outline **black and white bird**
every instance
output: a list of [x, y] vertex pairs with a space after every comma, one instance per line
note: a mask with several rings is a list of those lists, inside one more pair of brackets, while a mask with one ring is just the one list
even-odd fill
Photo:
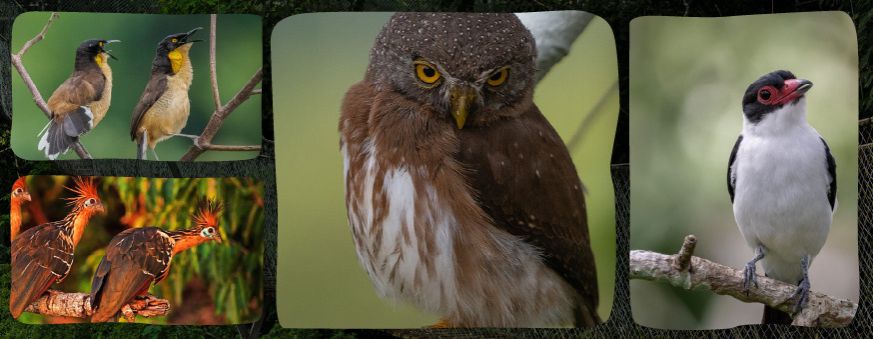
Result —
[[[760, 261], [767, 277], [799, 286], [794, 295], [796, 302], [794, 312], [799, 312], [808, 299], [810, 284], [808, 273], [809, 266], [826, 241], [836, 204], [836, 166], [827, 144], [817, 131], [808, 124], [805, 93], [813, 86], [810, 81], [796, 78], [790, 71], [778, 70], [762, 76], [748, 87], [743, 98], [744, 121], [741, 135], [737, 139], [730, 156], [727, 178], [728, 189], [733, 205], [735, 220], [745, 240], [755, 253], [754, 258], [746, 264], [744, 289], [748, 290], [754, 284], [757, 288], [756, 275], [756, 263]], [[788, 314], [766, 306], [762, 323], [791, 323], [792, 317]]]

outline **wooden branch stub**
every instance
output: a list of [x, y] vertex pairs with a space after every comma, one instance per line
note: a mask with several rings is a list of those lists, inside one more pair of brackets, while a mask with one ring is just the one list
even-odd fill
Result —
[[[689, 262], [693, 270], [681, 271], [674, 268], [676, 256], [641, 250], [631, 250], [630, 255], [630, 278], [664, 282], [676, 287], [687, 289], [704, 289], [720, 295], [727, 295], [744, 302], [764, 304], [790, 314], [796, 301], [792, 297], [797, 287], [780, 281], [763, 276], [757, 276], [758, 287], [753, 287], [746, 292], [743, 288], [743, 271], [713, 262], [699, 257], [691, 256]], [[806, 305], [800, 313], [794, 316], [793, 325], [815, 327], [840, 327], [848, 325], [855, 315], [858, 305], [854, 302], [829, 296], [812, 290]]]
[[694, 235], [687, 235], [684, 240], [683, 244], [675, 258], [673, 262], [673, 268], [679, 271], [689, 271], [691, 267], [690, 266], [691, 258], [693, 255], [696, 246], [697, 240]]
[[[73, 317], [87, 319], [94, 313], [90, 306], [90, 295], [85, 293], [69, 293], [53, 290], [49, 290], [30, 305], [24, 311], [49, 316]], [[134, 322], [136, 315], [145, 317], [166, 316], [170, 310], [170, 306], [168, 301], [164, 299], [159, 299], [152, 295], [148, 295], [143, 299], [135, 299], [123, 307], [122, 313], [128, 321]]]

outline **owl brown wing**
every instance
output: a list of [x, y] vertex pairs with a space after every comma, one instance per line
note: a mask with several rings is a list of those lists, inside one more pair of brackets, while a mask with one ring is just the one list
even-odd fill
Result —
[[470, 170], [468, 175], [469, 183], [478, 193], [478, 201], [481, 207], [493, 220], [495, 226], [521, 238], [542, 250], [546, 264], [561, 276], [576, 289], [582, 298], [580, 302], [586, 309], [577, 309], [577, 325], [591, 325], [599, 321], [596, 314], [598, 294], [594, 257], [590, 247], [583, 188], [567, 149], [556, 132], [534, 105], [530, 111], [514, 119], [499, 120], [484, 128], [466, 128], [460, 131], [460, 148], [459, 161]]
[[41, 296], [52, 284], [65, 278], [69, 271], [73, 261], [73, 246], [64, 221], [58, 221], [33, 227], [23, 232], [12, 241], [11, 247], [12, 261], [12, 280], [10, 296], [10, 309], [13, 317], [17, 318], [26, 308], [29, 304]]
[[166, 276], [172, 258], [173, 240], [160, 229], [152, 227], [128, 229], [115, 236], [107, 248], [105, 256], [101, 261], [92, 280], [91, 295], [91, 306], [95, 311], [91, 318], [91, 322], [103, 322], [113, 320], [122, 307], [135, 297], [146, 292], [152, 283], [156, 283]]
[[139, 101], [132, 112], [131, 119], [131, 127], [130, 134], [131, 140], [136, 140], [138, 130], [141, 122], [145, 114], [163, 94], [166, 90], [167, 84], [167, 75], [162, 73], [154, 73], [151, 77]]
[[80, 109], [80, 106], [87, 106], [94, 102], [99, 100], [102, 96], [105, 84], [105, 76], [98, 70], [94, 71], [76, 71], [58, 87], [53, 93], [47, 102], [47, 105], [53, 114], [62, 116], [70, 112]]

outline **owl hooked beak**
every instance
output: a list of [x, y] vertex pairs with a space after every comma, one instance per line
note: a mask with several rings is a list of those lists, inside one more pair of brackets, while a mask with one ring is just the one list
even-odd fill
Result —
[[458, 129], [462, 129], [464, 127], [469, 111], [471, 104], [477, 100], [477, 94], [474, 88], [466, 85], [456, 85], [449, 89], [451, 101], [451, 113], [455, 120]]

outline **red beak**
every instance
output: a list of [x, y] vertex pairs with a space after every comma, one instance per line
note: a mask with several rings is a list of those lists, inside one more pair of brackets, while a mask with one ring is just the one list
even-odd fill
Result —
[[773, 104], [783, 104], [788, 103], [804, 95], [812, 86], [812, 82], [808, 80], [802, 79], [790, 79], [785, 81], [780, 93], [779, 92], [780, 97], [775, 100]]

